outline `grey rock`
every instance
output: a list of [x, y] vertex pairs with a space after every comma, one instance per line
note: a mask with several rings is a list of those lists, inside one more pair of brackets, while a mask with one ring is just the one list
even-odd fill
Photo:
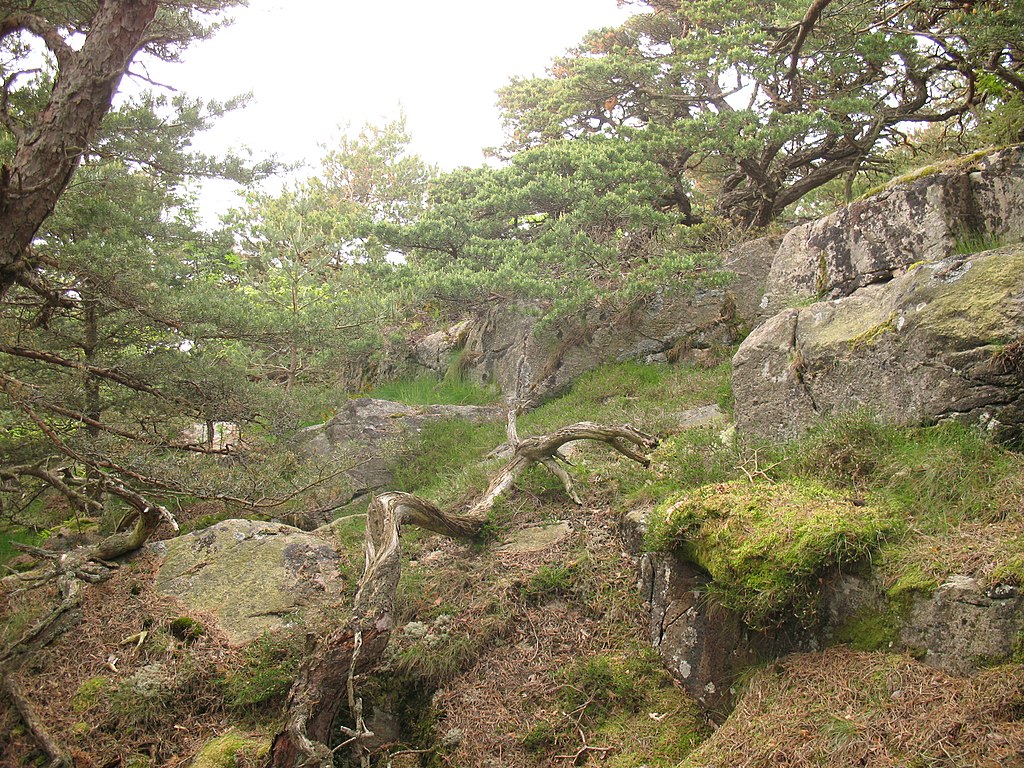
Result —
[[307, 532], [281, 524], [248, 520], [225, 520], [209, 528], [164, 542], [166, 548], [155, 582], [156, 591], [176, 597], [189, 608], [212, 615], [218, 626], [234, 645], [247, 643], [267, 632], [290, 627], [297, 621], [307, 619], [316, 608], [334, 604], [343, 596], [345, 584], [340, 575], [340, 556], [329, 531]]
[[453, 354], [463, 347], [471, 324], [469, 320], [465, 320], [449, 328], [430, 334], [414, 344], [412, 351], [412, 361], [422, 367], [442, 375], [446, 373]]
[[853, 203], [824, 218], [794, 228], [785, 235], [768, 276], [762, 307], [767, 316], [809, 298], [840, 298], [864, 286], [893, 279], [918, 262], [941, 260], [953, 254], [959, 240], [998, 241], [1003, 244], [1018, 242], [1024, 237], [1024, 217], [1019, 216], [1024, 204], [1024, 147], [1017, 146], [989, 154], [964, 158], [917, 172], [913, 178], [895, 182], [879, 194]]
[[668, 670], [691, 696], [712, 712], [722, 713], [728, 709], [735, 694], [735, 683], [744, 669], [785, 653], [804, 648], [802, 636], [785, 631], [752, 631], [745, 626], [738, 615], [719, 606], [705, 594], [710, 578], [696, 567], [669, 553], [648, 553], [641, 558], [640, 591], [649, 607], [649, 638]]
[[899, 633], [900, 643], [907, 648], [924, 650], [923, 662], [953, 674], [969, 674], [983, 665], [1008, 659], [1014, 651], [1015, 642], [1024, 628], [1024, 600], [1018, 595], [1001, 599], [989, 597], [975, 579], [962, 576], [953, 576], [929, 598], [918, 598], [913, 601], [908, 618]]
[[550, 524], [531, 526], [514, 531], [497, 548], [498, 552], [523, 554], [537, 552], [550, 548], [566, 539], [572, 532], [572, 525], [567, 522], [560, 522]]
[[996, 439], [1015, 440], [1024, 432], [1024, 384], [1014, 362], [1000, 357], [1001, 350], [1024, 336], [1024, 246], [1017, 246], [925, 264], [887, 283], [861, 288], [849, 297], [782, 311], [762, 324], [744, 341], [732, 361], [737, 427], [742, 431], [770, 438], [793, 437], [824, 417], [860, 410], [867, 410], [889, 424], [931, 423], [948, 419], [985, 426]]

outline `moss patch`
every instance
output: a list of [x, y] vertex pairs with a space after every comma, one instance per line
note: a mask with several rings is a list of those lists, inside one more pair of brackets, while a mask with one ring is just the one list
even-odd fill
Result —
[[269, 744], [266, 740], [243, 735], [236, 731], [231, 731], [223, 736], [213, 739], [205, 744], [196, 755], [191, 764], [191, 768], [236, 768], [240, 765], [255, 765], [268, 753]]
[[888, 508], [856, 504], [844, 495], [807, 481], [749, 483], [738, 481], [702, 487], [667, 500], [653, 515], [649, 544], [656, 548], [676, 548], [682, 556], [700, 566], [712, 576], [714, 594], [723, 605], [739, 612], [752, 627], [776, 622], [783, 610], [805, 620], [813, 606], [819, 574], [829, 568], [856, 563], [877, 547], [884, 537], [898, 530], [896, 518]]

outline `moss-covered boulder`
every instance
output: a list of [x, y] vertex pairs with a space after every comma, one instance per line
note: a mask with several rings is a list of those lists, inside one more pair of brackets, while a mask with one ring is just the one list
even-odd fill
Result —
[[226, 520], [209, 528], [154, 545], [165, 553], [156, 580], [156, 590], [177, 597], [192, 610], [211, 614], [232, 643], [242, 644], [305, 619], [318, 609], [337, 603], [345, 592], [346, 580], [342, 576], [344, 561], [336, 546], [334, 536], [327, 528], [321, 532], [306, 532], [281, 524], [248, 520]]
[[739, 481], [702, 487], [670, 499], [654, 512], [650, 533], [651, 543], [658, 548], [671, 548], [685, 560], [698, 565], [710, 578], [707, 588], [720, 605], [739, 614], [749, 626], [758, 627], [795, 619], [806, 625], [816, 624], [820, 592], [820, 577], [832, 570], [862, 562], [884, 537], [896, 531], [899, 525], [892, 511], [865, 505], [813, 483]]
[[629, 515], [624, 527], [642, 529], [650, 550], [642, 557], [640, 583], [650, 610], [649, 639], [672, 674], [693, 697], [713, 712], [727, 711], [733, 699], [735, 680], [749, 667], [792, 651], [817, 647], [831, 616], [831, 593], [844, 565], [858, 565], [884, 536], [900, 526], [888, 511], [858, 504], [817, 485], [744, 481], [706, 486], [665, 500], [656, 510]]
[[242, 764], [256, 765], [265, 758], [269, 749], [269, 739], [265, 737], [253, 737], [233, 730], [206, 743], [193, 758], [190, 768], [234, 768]]
[[997, 439], [1018, 440], [1024, 431], [1024, 248], [1020, 245], [920, 265], [888, 283], [863, 288], [846, 298], [785, 310], [756, 329], [743, 343], [732, 361], [737, 425], [741, 430], [771, 438], [794, 436], [824, 417], [865, 409], [887, 423], [912, 424], [952, 420], [985, 426]]

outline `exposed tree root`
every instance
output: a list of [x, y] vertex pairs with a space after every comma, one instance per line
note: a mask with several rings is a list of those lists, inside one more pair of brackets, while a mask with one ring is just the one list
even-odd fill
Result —
[[51, 562], [45, 565], [24, 573], [15, 573], [0, 579], [0, 588], [9, 591], [21, 591], [42, 586], [55, 580], [69, 577], [89, 583], [97, 583], [106, 579], [119, 566], [111, 561], [140, 549], [165, 519], [177, 530], [177, 523], [163, 506], [148, 504], [140, 495], [137, 499], [140, 507], [134, 526], [129, 530], [111, 534], [93, 546], [80, 547], [70, 552], [62, 553], [24, 545], [14, 545], [19, 549]]
[[[400, 575], [401, 527], [407, 523], [454, 538], [471, 539], [479, 535], [495, 503], [533, 463], [540, 463], [559, 478], [574, 501], [580, 502], [567, 472], [558, 464], [560, 448], [571, 441], [588, 439], [603, 442], [630, 459], [648, 467], [647, 453], [657, 445], [656, 439], [629, 426], [605, 426], [584, 421], [558, 430], [550, 435], [519, 439], [515, 427], [514, 413], [509, 415], [508, 436], [513, 453], [503, 469], [492, 479], [484, 493], [463, 512], [448, 512], [415, 495], [393, 491], [375, 497], [368, 508], [364, 547], [365, 565], [355, 598], [352, 619], [348, 626], [334, 631], [310, 650], [289, 695], [285, 728], [274, 740], [269, 763], [276, 768], [304, 766], [331, 768], [334, 753], [327, 745], [333, 722], [345, 700], [355, 720], [355, 727], [342, 729], [349, 738], [342, 745], [357, 744], [370, 735], [361, 719], [361, 702], [355, 692], [355, 677], [371, 669], [379, 660], [387, 646], [392, 626], [393, 603]], [[361, 750], [361, 761], [366, 765], [366, 757]]]
[[0, 651], [0, 666], [5, 670], [0, 681], [3, 691], [11, 701], [25, 725], [48, 758], [48, 768], [69, 768], [73, 765], [70, 757], [39, 719], [16, 678], [17, 670], [21, 668], [31, 655], [54, 640], [67, 626], [62, 620], [81, 603], [80, 581], [73, 577], [64, 577], [59, 581], [63, 600], [53, 610], [26, 630], [19, 638]]
[[52, 736], [38, 718], [13, 673], [7, 672], [2, 679], [3, 691], [13, 703], [26, 727], [33, 736], [49, 760], [47, 764], [48, 768], [71, 768], [73, 764], [69, 755]]

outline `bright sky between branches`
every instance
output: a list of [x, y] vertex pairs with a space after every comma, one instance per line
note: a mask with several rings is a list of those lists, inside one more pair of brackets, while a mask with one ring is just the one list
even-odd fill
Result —
[[[201, 148], [209, 151], [245, 145], [261, 156], [274, 154], [287, 163], [304, 161], [315, 168], [325, 146], [330, 146], [347, 124], [353, 132], [367, 122], [381, 123], [405, 111], [415, 152], [445, 169], [483, 163], [483, 148], [503, 143], [494, 92], [512, 76], [542, 75], [552, 59], [580, 41], [586, 30], [621, 23], [629, 14], [613, 0], [519, 0], [515, 3], [461, 0], [366, 2], [333, 2], [329, 0], [250, 0], [250, 6], [236, 10], [234, 24], [188, 53], [186, 61], [159, 73], [160, 78], [191, 95], [223, 99], [251, 90], [254, 97], [248, 109], [225, 119], [205, 139]], [[223, 195], [205, 195], [202, 208], [224, 208]]]

